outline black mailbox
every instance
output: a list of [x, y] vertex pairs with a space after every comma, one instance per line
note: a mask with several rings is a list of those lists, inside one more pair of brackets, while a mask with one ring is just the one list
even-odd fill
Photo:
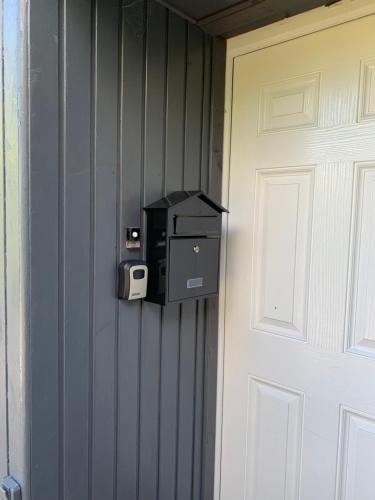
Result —
[[221, 224], [222, 213], [228, 211], [200, 191], [178, 191], [146, 207], [147, 219], [147, 262], [149, 269], [149, 278], [147, 296], [145, 300], [164, 305], [170, 303], [181, 302], [192, 298], [213, 296], [218, 293], [219, 279]]

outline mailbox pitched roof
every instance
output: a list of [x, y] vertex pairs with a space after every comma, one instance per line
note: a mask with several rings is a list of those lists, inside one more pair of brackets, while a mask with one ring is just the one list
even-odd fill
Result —
[[220, 213], [225, 212], [229, 212], [224, 207], [218, 204], [205, 194], [201, 191], [176, 191], [161, 199], [145, 207], [145, 210], [158, 209], [170, 209], [170, 208], [183, 203], [187, 200], [195, 197], [199, 198], [208, 205], [215, 210]]

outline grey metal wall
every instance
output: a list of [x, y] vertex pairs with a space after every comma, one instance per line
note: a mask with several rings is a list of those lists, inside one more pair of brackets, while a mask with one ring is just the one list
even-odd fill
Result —
[[121, 259], [141, 256], [124, 248], [125, 226], [144, 224], [143, 206], [174, 190], [202, 188], [215, 198], [220, 199], [225, 41], [209, 37], [152, 0], [126, 0], [121, 7], [118, 0], [31, 0], [30, 5], [30, 112], [30, 315], [29, 412], [31, 495], [32, 500], [210, 500], [213, 494], [217, 335], [217, 300], [199, 301], [164, 308], [148, 303], [120, 303], [116, 298], [116, 266]]

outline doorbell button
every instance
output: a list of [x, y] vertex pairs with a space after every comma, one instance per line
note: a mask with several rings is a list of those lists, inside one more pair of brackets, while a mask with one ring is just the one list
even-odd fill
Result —
[[129, 249], [139, 249], [141, 246], [141, 228], [139, 227], [128, 227], [126, 231], [126, 248]]

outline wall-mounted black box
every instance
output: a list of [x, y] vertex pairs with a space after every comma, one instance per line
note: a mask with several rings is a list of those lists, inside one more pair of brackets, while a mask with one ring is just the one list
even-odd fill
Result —
[[147, 296], [145, 300], [164, 305], [170, 303], [181, 302], [189, 299], [215, 296], [218, 292], [219, 281], [221, 225], [222, 214], [226, 209], [216, 203], [201, 191], [178, 191], [146, 207], [147, 219], [147, 262], [149, 269], [149, 278]]

